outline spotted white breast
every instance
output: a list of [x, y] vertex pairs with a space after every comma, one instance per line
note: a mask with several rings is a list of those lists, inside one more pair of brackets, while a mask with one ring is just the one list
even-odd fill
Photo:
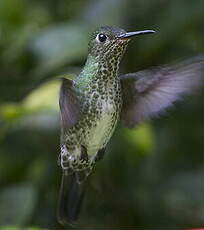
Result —
[[97, 121], [95, 125], [90, 129], [88, 137], [86, 140], [87, 151], [89, 155], [93, 155], [93, 159], [96, 154], [97, 154], [98, 150], [104, 148], [111, 136], [114, 130], [116, 124], [117, 118], [116, 110], [115, 105], [112, 101], [103, 101], [102, 106], [102, 112], [100, 117]]

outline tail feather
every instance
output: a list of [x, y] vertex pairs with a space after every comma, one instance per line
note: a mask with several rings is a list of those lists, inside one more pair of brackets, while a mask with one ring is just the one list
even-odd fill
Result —
[[59, 223], [63, 225], [68, 225], [66, 224], [72, 225], [76, 223], [77, 221], [84, 197], [85, 187], [86, 182], [79, 183], [76, 173], [72, 173], [74, 174], [68, 176], [63, 173], [61, 185], [60, 190], [58, 205], [57, 216]]

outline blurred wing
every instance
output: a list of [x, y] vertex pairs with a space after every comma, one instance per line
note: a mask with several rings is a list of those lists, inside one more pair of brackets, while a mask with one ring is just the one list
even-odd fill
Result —
[[131, 128], [147, 119], [157, 116], [167, 108], [173, 105], [174, 102], [180, 99], [185, 94], [187, 94], [203, 85], [204, 81], [204, 56], [199, 56], [201, 57], [194, 58], [176, 65], [160, 67], [128, 74], [122, 75], [120, 77], [122, 87], [123, 101], [123, 105], [121, 115], [121, 119], [125, 126]]
[[65, 78], [63, 78], [61, 87], [60, 92], [60, 97], [59, 102], [61, 114], [62, 127], [64, 131], [74, 126], [78, 121], [80, 117], [81, 112], [80, 109], [80, 104], [75, 91], [73, 87], [73, 81]]

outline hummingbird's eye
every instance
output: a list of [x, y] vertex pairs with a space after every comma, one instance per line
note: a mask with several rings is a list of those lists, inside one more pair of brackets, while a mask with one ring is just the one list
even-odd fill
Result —
[[101, 33], [102, 34], [98, 34], [97, 36], [97, 39], [101, 42], [105, 42], [107, 38], [107, 36], [106, 35]]

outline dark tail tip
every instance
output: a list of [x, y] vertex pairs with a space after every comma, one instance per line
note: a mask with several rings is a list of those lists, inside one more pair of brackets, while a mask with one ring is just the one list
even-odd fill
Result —
[[85, 187], [84, 182], [79, 184], [77, 180], [75, 172], [74, 174], [67, 176], [63, 174], [62, 179], [59, 197], [57, 214], [58, 222], [63, 225], [69, 225], [73, 226], [76, 225], [80, 211], [82, 204], [84, 196]]

